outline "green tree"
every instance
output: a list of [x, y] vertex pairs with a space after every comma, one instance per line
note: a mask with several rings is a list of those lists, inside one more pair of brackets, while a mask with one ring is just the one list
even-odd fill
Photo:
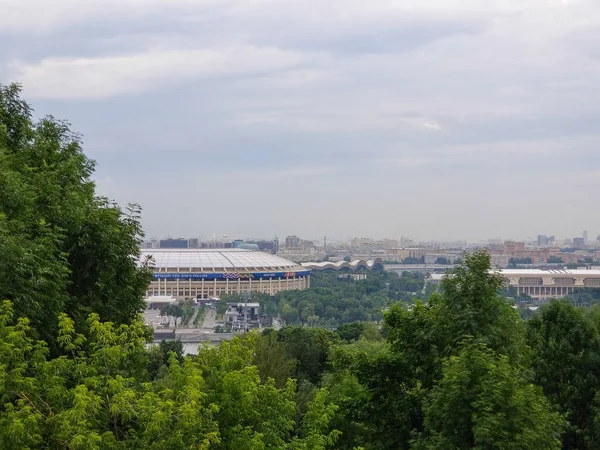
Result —
[[[177, 327], [177, 318], [183, 318], [185, 313], [184, 308], [179, 304], [175, 303], [171, 303], [166, 306], [161, 310], [160, 315], [162, 317], [169, 317], [167, 318], [173, 317], [174, 321], [174, 326]], [[170, 325], [170, 319], [169, 322]]]
[[564, 414], [569, 424], [563, 439], [563, 448], [571, 449], [596, 448], [600, 441], [600, 430], [595, 422], [597, 412], [600, 408], [598, 393], [600, 389], [600, 338], [596, 326], [581, 310], [564, 301], [555, 301], [544, 307], [527, 322], [527, 341], [532, 349], [532, 365], [536, 383], [542, 387], [546, 396]]
[[[411, 449], [411, 436], [427, 431], [427, 445], [431, 444], [433, 448], [454, 448], [433, 445], [429, 435], [438, 428], [427, 430], [424, 417], [428, 410], [430, 392], [437, 388], [444, 376], [444, 366], [450, 358], [456, 357], [465, 345], [484, 346], [494, 357], [506, 359], [508, 365], [520, 373], [526, 365], [528, 352], [524, 340], [524, 326], [517, 313], [497, 292], [505, 284], [498, 275], [490, 270], [490, 256], [484, 251], [465, 255], [463, 263], [444, 279], [442, 294], [432, 294], [427, 303], [417, 302], [409, 307], [399, 304], [392, 305], [384, 317], [384, 330], [387, 335], [387, 343], [376, 351], [372, 348], [362, 349], [367, 341], [361, 338], [356, 344], [335, 348], [330, 364], [334, 379], [346, 380], [345, 385], [354, 389], [360, 402], [352, 404], [352, 412], [347, 412], [350, 405], [347, 394], [332, 400], [340, 405], [342, 413], [338, 413], [334, 421], [336, 428], [348, 432], [339, 440], [349, 449], [358, 446], [370, 449]], [[378, 346], [380, 342], [374, 341], [371, 345]], [[328, 385], [331, 392], [338, 392]]]
[[369, 341], [363, 338], [348, 345], [333, 346], [330, 361], [331, 370], [324, 375], [323, 384], [330, 394], [331, 402], [340, 406], [332, 422], [335, 429], [342, 431], [337, 448], [347, 450], [362, 448], [375, 450], [386, 449], [408, 449], [413, 430], [419, 426], [420, 412], [420, 394], [416, 384], [410, 378], [410, 371], [405, 362], [391, 351], [389, 344], [383, 341]]
[[317, 328], [289, 327], [285, 327], [280, 330], [275, 332], [277, 337], [277, 341], [282, 345], [285, 351], [285, 357], [296, 361], [295, 369], [292, 376], [300, 381], [307, 380], [313, 384], [317, 384], [326, 367], [328, 357], [328, 353], [331, 345], [338, 342], [338, 337], [332, 332], [325, 329]]
[[268, 328], [257, 341], [255, 346], [254, 363], [257, 367], [262, 380], [265, 381], [271, 378], [275, 381], [276, 386], [283, 387], [287, 381], [293, 374], [298, 361], [287, 356], [283, 344], [277, 340], [277, 333]]
[[343, 340], [347, 342], [358, 340], [365, 329], [365, 324], [360, 322], [349, 323], [340, 325], [335, 331], [338, 336]]
[[458, 355], [450, 357], [444, 364], [443, 377], [430, 393], [424, 409], [425, 419], [425, 432], [412, 442], [416, 449], [438, 448], [443, 449], [560, 449], [563, 421], [559, 414], [554, 412], [538, 387], [528, 382], [526, 375], [512, 366], [507, 356], [498, 356], [483, 344], [465, 345]]
[[317, 390], [300, 417], [296, 419], [295, 380], [287, 380], [282, 388], [277, 387], [273, 379], [261, 380], [258, 369], [253, 363], [258, 336], [254, 333], [216, 347], [205, 346], [197, 357], [178, 357], [179, 344], [165, 344], [169, 357], [158, 378], [151, 381], [148, 373], [147, 330], [140, 319], [117, 327], [109, 322], [101, 322], [97, 314], [90, 314], [85, 334], [78, 333], [72, 320], [64, 314], [60, 315], [57, 341], [63, 352], [62, 356], [50, 359], [46, 343], [35, 340], [27, 319], [14, 319], [11, 302], [0, 304], [0, 365], [3, 369], [0, 378], [0, 440], [3, 448], [140, 449], [300, 449], [323, 449], [334, 444], [338, 433], [329, 426], [337, 407], [329, 402], [326, 390]]
[[16, 315], [28, 317], [37, 333], [54, 348], [58, 314], [66, 310], [74, 318], [77, 329], [87, 328], [87, 316], [94, 311], [103, 319], [119, 324], [130, 323], [145, 305], [143, 299], [152, 274], [145, 263], [138, 264], [139, 249], [143, 233], [139, 222], [140, 214], [138, 205], [130, 205], [124, 212], [116, 204], [95, 196], [94, 185], [91, 179], [95, 164], [83, 154], [80, 137], [71, 131], [67, 123], [48, 116], [34, 123], [30, 106], [20, 98], [20, 86], [0, 86], [0, 250], [0, 297], [13, 301]]

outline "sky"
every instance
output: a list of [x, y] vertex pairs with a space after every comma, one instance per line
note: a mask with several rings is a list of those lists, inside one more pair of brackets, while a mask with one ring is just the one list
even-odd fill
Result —
[[447, 240], [451, 239], [524, 238], [544, 233], [573, 238], [587, 229], [594, 239], [600, 232], [600, 4], [599, 0], [88, 0], [0, 0], [0, 83], [19, 82], [38, 116], [49, 114], [68, 121], [83, 137], [85, 154], [98, 162], [95, 177], [98, 192], [122, 203], [135, 202], [143, 206], [143, 223], [147, 236], [262, 237], [294, 235], [335, 239], [359, 236]]

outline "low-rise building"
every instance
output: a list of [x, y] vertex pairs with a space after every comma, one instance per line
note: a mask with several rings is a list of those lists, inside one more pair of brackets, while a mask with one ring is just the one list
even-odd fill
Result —
[[260, 314], [260, 303], [239, 303], [231, 302], [227, 304], [227, 309], [224, 315], [225, 323], [231, 326], [232, 331], [248, 331], [266, 325], [267, 317]]
[[[503, 269], [498, 272], [506, 281], [506, 285], [515, 288], [515, 296], [528, 296], [538, 301], [541, 301], [564, 297], [572, 294], [581, 289], [588, 288], [600, 288], [600, 270], [582, 269], [566, 270], [518, 269]], [[431, 274], [430, 283], [440, 283], [445, 274]]]

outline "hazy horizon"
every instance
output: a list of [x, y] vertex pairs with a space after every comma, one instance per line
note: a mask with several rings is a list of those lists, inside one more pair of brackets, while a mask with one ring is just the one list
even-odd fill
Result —
[[587, 229], [591, 241], [600, 233], [600, 219], [595, 210], [600, 184], [600, 89], [600, 55], [596, 44], [600, 38], [600, 3], [590, 0], [543, 0], [487, 2], [468, 0], [341, 1], [209, 0], [114, 0], [78, 2], [74, 0], [0, 0], [0, 37], [7, 45], [0, 47], [0, 83], [20, 82], [37, 115], [49, 114], [71, 121], [73, 130], [83, 134], [84, 152], [98, 163], [95, 179], [99, 192], [120, 202], [140, 202], [147, 236], [276, 236], [326, 237], [337, 240], [352, 237], [397, 238], [401, 235], [416, 240], [480, 240], [494, 237], [521, 239], [547, 233], [572, 238]]

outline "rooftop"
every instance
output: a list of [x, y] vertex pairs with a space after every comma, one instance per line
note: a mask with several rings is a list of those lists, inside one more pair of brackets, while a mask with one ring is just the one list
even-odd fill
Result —
[[[549, 270], [541, 269], [502, 269], [497, 272], [504, 276], [546, 276], [550, 275], [563, 276], [589, 276], [600, 277], [600, 270], [574, 269]], [[437, 281], [441, 280], [446, 274], [435, 274], [431, 274], [431, 279]]]
[[556, 269], [558, 270], [550, 269], [504, 269], [499, 271], [503, 275], [537, 275], [541, 276], [546, 275], [587, 275], [600, 276], [600, 270], [576, 269]]
[[154, 268], [188, 268], [203, 269], [208, 271], [230, 269], [251, 271], [257, 269], [270, 271], [281, 270], [293, 270], [301, 268], [296, 263], [272, 254], [242, 249], [142, 249], [140, 257], [152, 256]]

